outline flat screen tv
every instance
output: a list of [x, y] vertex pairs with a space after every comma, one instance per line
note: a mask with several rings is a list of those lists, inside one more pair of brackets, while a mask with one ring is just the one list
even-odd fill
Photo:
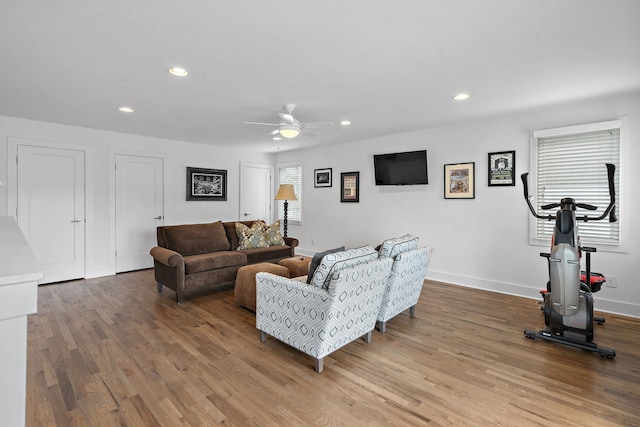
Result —
[[427, 153], [426, 149], [417, 151], [406, 152], [374, 155], [374, 163], [375, 181], [376, 185], [409, 185], [428, 184]]

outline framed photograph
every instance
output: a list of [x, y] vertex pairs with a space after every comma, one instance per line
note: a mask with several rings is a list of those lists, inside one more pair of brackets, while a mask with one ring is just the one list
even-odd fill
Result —
[[314, 169], [314, 188], [327, 187], [332, 187], [332, 168], [326, 168], [322, 169]]
[[345, 173], [341, 173], [341, 202], [359, 202], [359, 172], [347, 172]]
[[444, 199], [475, 199], [475, 162], [468, 162], [470, 163], [446, 164], [444, 166]]
[[488, 153], [488, 186], [515, 186], [515, 151], [506, 151], [500, 152]]
[[187, 176], [186, 201], [200, 200], [215, 201], [227, 201], [227, 170], [222, 170], [187, 167]]

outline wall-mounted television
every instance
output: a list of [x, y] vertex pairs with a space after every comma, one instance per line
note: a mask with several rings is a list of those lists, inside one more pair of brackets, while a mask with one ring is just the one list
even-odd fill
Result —
[[427, 150], [420, 150], [418, 151], [405, 152], [374, 155], [375, 185], [409, 185], [428, 184]]

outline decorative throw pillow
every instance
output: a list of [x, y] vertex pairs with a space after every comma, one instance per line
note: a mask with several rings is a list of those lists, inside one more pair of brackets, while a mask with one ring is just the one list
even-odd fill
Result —
[[243, 224], [238, 222], [235, 223], [236, 233], [238, 237], [239, 243], [237, 250], [241, 250], [265, 247], [269, 246], [266, 239], [263, 224], [265, 223], [257, 220], [250, 228]]
[[378, 258], [378, 254], [371, 246], [367, 246], [329, 254], [323, 257], [313, 276], [310, 284], [318, 288], [328, 289], [332, 275], [336, 272], [340, 270], [358, 265], [362, 263], [374, 260]]
[[274, 246], [285, 245], [285, 242], [281, 234], [280, 229], [280, 221], [278, 220], [273, 223], [274, 224], [268, 225], [263, 222], [263, 229], [265, 236], [267, 242], [269, 246]]
[[345, 245], [337, 248], [328, 250], [323, 252], [317, 253], [313, 256], [312, 260], [309, 266], [309, 271], [307, 277], [306, 283], [310, 285], [313, 276], [321, 261], [324, 256], [333, 253], [339, 252], [345, 250]]
[[382, 244], [380, 248], [379, 253], [380, 258], [390, 257], [395, 258], [399, 253], [418, 248], [419, 238], [408, 234], [401, 237], [390, 239], [385, 240]]

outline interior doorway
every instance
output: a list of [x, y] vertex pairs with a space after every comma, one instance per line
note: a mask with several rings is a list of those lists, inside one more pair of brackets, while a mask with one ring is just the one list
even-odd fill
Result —
[[34, 145], [17, 144], [16, 214], [17, 222], [43, 272], [43, 278], [40, 284], [71, 280], [85, 277], [85, 151], [46, 147]]
[[163, 172], [164, 162], [162, 158], [121, 154], [115, 154], [115, 221], [116, 273], [149, 268], [153, 267], [153, 260], [149, 253], [150, 249], [156, 245], [156, 227], [164, 224], [164, 177]]
[[239, 219], [243, 221], [261, 219], [271, 224], [272, 214], [272, 208], [271, 201], [273, 197], [272, 190], [272, 167], [269, 165], [241, 162], [241, 171], [240, 206]]

